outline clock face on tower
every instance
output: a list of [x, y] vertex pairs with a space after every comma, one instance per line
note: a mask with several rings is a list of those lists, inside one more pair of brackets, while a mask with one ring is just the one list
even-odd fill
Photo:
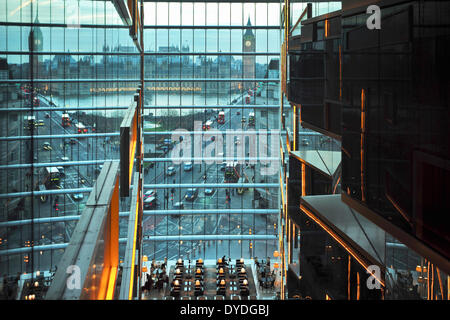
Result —
[[245, 43], [246, 46], [249, 47], [251, 46], [251, 41], [249, 40], [248, 39]]

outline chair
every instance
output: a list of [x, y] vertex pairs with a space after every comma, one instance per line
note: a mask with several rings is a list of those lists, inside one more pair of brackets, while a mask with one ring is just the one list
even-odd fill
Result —
[[243, 280], [247, 280], [248, 283], [248, 278], [246, 277], [241, 277], [239, 279], [239, 283], [241, 284], [245, 281]]
[[216, 295], [214, 298], [214, 300], [225, 300], [224, 297], [225, 299], [224, 295]]
[[238, 295], [231, 295], [231, 300], [240, 300], [240, 296]]
[[205, 293], [204, 292], [203, 288], [198, 288], [200, 289], [195, 288], [194, 294], [196, 297], [201, 296]]
[[241, 296], [248, 296], [249, 294], [249, 289], [247, 288], [241, 288], [240, 293]]
[[225, 296], [226, 291], [225, 287], [220, 287], [218, 288], [217, 289], [217, 295], [221, 295]]
[[193, 299], [189, 296], [184, 296], [180, 298], [182, 299], [180, 300], [191, 300]]
[[173, 289], [171, 292], [171, 296], [175, 297], [179, 297], [180, 295], [180, 289]]
[[216, 280], [219, 281], [226, 278], [224, 274], [219, 274], [216, 276]]
[[203, 275], [200, 275], [196, 274], [195, 276], [195, 280], [200, 280], [202, 283], [204, 279]]
[[198, 295], [197, 300], [208, 300], [206, 296], [199, 296]]
[[257, 300], [257, 296], [253, 295], [250, 295], [249, 298], [249, 300]]
[[270, 286], [273, 290], [274, 288], [274, 284], [275, 280], [273, 278], [270, 282]]

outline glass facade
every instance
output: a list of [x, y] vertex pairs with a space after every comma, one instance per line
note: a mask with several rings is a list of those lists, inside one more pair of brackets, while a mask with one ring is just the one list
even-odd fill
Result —
[[[446, 66], [445, 51], [448, 46], [448, 19], [439, 13], [448, 9], [448, 3], [419, 1], [386, 4], [378, 2], [381, 13], [381, 28], [370, 29], [367, 9], [374, 2], [350, 0], [325, 4], [292, 1], [284, 13], [287, 23], [282, 33], [282, 87], [282, 127], [286, 129], [286, 137], [282, 140], [283, 158], [289, 159], [282, 169], [283, 212], [286, 222], [283, 231], [283, 250], [287, 261], [289, 298], [331, 299], [448, 300], [448, 239], [442, 217], [448, 205], [444, 195], [448, 182], [448, 152], [447, 115], [448, 95], [433, 92], [446, 92], [447, 83], [440, 74], [439, 67], [424, 71], [420, 66]], [[362, 277], [376, 264], [382, 271], [381, 292], [364, 292]], [[364, 238], [370, 245], [364, 246]]]
[[[276, 2], [261, 3], [145, 2], [144, 7], [144, 189], [143, 254], [161, 260], [166, 257], [213, 258], [225, 254], [232, 258], [269, 257], [277, 245], [278, 207], [278, 159], [279, 111], [280, 4]], [[57, 266], [105, 160], [119, 158], [119, 129], [124, 113], [132, 102], [140, 79], [140, 54], [111, 1], [44, 1], [0, 0], [0, 205], [0, 274], [11, 277], [39, 270], [51, 270]], [[129, 199], [123, 197], [120, 202], [120, 260], [126, 244]], [[225, 188], [225, 182], [256, 183], [255, 187]], [[189, 148], [193, 159], [175, 162], [171, 160], [182, 154], [186, 159]]]
[[[64, 270], [76, 239], [82, 239], [77, 259], [91, 253], [83, 296], [125, 299], [164, 299], [172, 297], [177, 269], [188, 264], [187, 279], [191, 279], [191, 261], [217, 273], [227, 262], [236, 261], [235, 277], [246, 260], [250, 278], [255, 278], [250, 296], [266, 299], [414, 299], [443, 300], [448, 292], [448, 235], [440, 216], [447, 211], [448, 137], [448, 81], [443, 73], [449, 36], [445, 2], [381, 2], [383, 30], [366, 29], [368, 0], [321, 1], [255, 0], [251, 1], [51, 0], [0, 0], [0, 282], [0, 299], [43, 298], [52, 282], [60, 285]], [[231, 294], [205, 287], [205, 297], [237, 297], [237, 283], [229, 279]], [[372, 279], [372, 266], [380, 269], [378, 292], [361, 285]], [[148, 277], [161, 267], [164, 277], [156, 273], [158, 293], [148, 295]], [[124, 154], [134, 161], [129, 177], [123, 161]], [[97, 229], [95, 245], [90, 246], [84, 236]], [[132, 181], [127, 198], [122, 194], [125, 176]], [[52, 287], [47, 296], [71, 297]], [[100, 221], [96, 206], [108, 206]], [[184, 298], [188, 298], [190, 280], [183, 283]], [[33, 287], [35, 279], [46, 285]], [[110, 202], [102, 204], [100, 194]]]
[[139, 78], [139, 56], [111, 1], [1, 1], [0, 52], [2, 78], [1, 83], [1, 122], [2, 132], [0, 140], [1, 159], [0, 182], [1, 197], [0, 234], [0, 273], [7, 275], [54, 269], [57, 265], [68, 242], [104, 160], [119, 158], [118, 133], [123, 114], [130, 103]]
[[[144, 7], [145, 88], [144, 92], [145, 106], [144, 124], [145, 158], [144, 193], [157, 192], [158, 203], [144, 205], [144, 254], [156, 259], [183, 257], [188, 259], [199, 258], [211, 259], [224, 254], [233, 258], [271, 255], [276, 246], [278, 197], [278, 162], [268, 163], [275, 169], [269, 174], [264, 174], [253, 148], [259, 146], [258, 152], [264, 152], [261, 146], [275, 140], [278, 135], [280, 27], [279, 17], [280, 5], [276, 3], [183, 3], [145, 2]], [[257, 182], [261, 187], [245, 189], [225, 188], [223, 182]], [[240, 235], [261, 236], [261, 240], [243, 239]], [[227, 161], [233, 163], [233, 157], [238, 163], [234, 169], [226, 167]], [[170, 188], [153, 189], [152, 185], [171, 184]], [[185, 159], [172, 162], [167, 160], [179, 157], [181, 148]], [[200, 186], [191, 191], [190, 185], [204, 184], [213, 185], [206, 188]], [[166, 215], [162, 210], [179, 210], [181, 205], [183, 211], [174, 211]], [[278, 156], [269, 150], [265, 158]], [[166, 242], [167, 237], [175, 239]]]

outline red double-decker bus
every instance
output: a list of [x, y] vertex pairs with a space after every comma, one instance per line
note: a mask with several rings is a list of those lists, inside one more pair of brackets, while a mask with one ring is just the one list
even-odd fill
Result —
[[67, 127], [71, 126], [71, 122], [70, 117], [69, 115], [65, 113], [66, 114], [62, 114], [62, 125], [63, 127]]
[[213, 123], [211, 120], [206, 121], [203, 125], [202, 128], [205, 131], [210, 130]]
[[218, 119], [217, 120], [219, 124], [223, 124], [225, 121], [225, 113], [224, 111], [220, 111], [218, 115]]
[[78, 133], [87, 133], [88, 131], [88, 129], [81, 123], [76, 124], [75, 126], [77, 129]]

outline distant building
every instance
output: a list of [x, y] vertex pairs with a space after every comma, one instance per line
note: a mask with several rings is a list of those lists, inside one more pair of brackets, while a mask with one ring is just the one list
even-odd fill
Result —
[[[271, 59], [269, 63], [268, 69], [267, 71], [266, 78], [271, 79], [279, 79], [279, 59]], [[270, 98], [278, 99], [280, 97], [280, 93], [279, 86], [278, 82], [268, 82], [267, 85], [267, 96]]]
[[43, 35], [41, 30], [39, 26], [39, 21], [37, 16], [34, 23], [31, 29], [28, 38], [28, 46], [30, 54], [30, 60], [31, 64], [30, 69], [30, 76], [33, 78], [38, 78], [41, 74], [43, 66], [43, 54], [35, 54], [43, 51]]
[[[4, 137], [9, 136], [17, 136], [22, 134], [22, 120], [19, 116], [20, 112], [2, 112], [0, 116], [0, 136]], [[25, 189], [23, 185], [24, 177], [20, 175], [25, 171], [19, 170], [0, 170], [0, 193], [14, 192], [14, 190], [21, 190]], [[0, 146], [0, 165], [24, 163], [24, 159], [21, 159], [20, 140], [14, 140], [7, 143], [3, 142]], [[18, 93], [18, 89], [15, 85], [7, 84], [0, 84], [0, 101], [2, 101], [2, 108], [15, 108], [24, 106], [22, 96]], [[0, 202], [0, 220], [7, 220], [8, 216], [15, 210], [21, 198], [15, 198], [11, 200], [5, 199]], [[10, 79], [9, 67], [6, 59], [0, 57], [0, 79]]]
[[[255, 36], [251, 28], [250, 16], [248, 19], [247, 26], [246, 30], [243, 36], [243, 52], [255, 52], [256, 45], [255, 44]], [[255, 62], [256, 60], [254, 55], [244, 55], [243, 58], [243, 78], [255, 78]], [[255, 87], [255, 83], [249, 82], [244, 82], [243, 86], [245, 90]]]

